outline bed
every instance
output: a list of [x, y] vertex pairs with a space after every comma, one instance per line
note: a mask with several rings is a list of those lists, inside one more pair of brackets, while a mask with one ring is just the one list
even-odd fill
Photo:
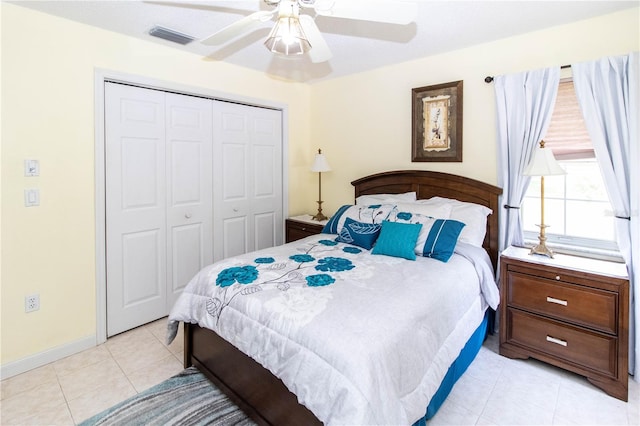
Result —
[[[373, 256], [359, 245], [333, 241], [336, 235], [330, 234], [308, 237], [297, 242], [223, 261], [202, 271], [186, 301], [177, 303], [170, 317], [169, 334], [175, 333], [177, 322], [184, 322], [184, 365], [197, 367], [258, 424], [295, 425], [359, 423], [388, 423], [421, 424], [434, 415], [457, 380], [479, 351], [490, 323], [497, 293], [490, 287], [498, 257], [498, 199], [502, 189], [469, 178], [430, 171], [395, 171], [376, 174], [353, 181], [356, 199], [377, 194], [402, 194], [414, 192], [417, 199], [426, 201], [441, 197], [490, 209], [480, 249], [459, 243], [447, 264], [461, 273], [482, 275], [479, 266], [468, 261], [480, 251], [485, 256], [490, 270], [483, 269], [485, 284], [469, 284], [470, 293], [437, 314], [434, 309], [424, 309], [437, 317], [456, 317], [450, 331], [433, 331], [420, 325], [401, 311], [422, 313], [420, 305], [436, 298], [440, 287], [428, 287], [434, 297], [425, 298], [416, 278], [425, 275], [423, 267], [429, 263], [434, 275], [440, 275], [445, 262], [420, 256], [413, 262], [391, 256]], [[393, 307], [395, 298], [388, 297], [383, 304], [368, 293], [389, 291], [390, 286], [379, 282], [381, 268], [387, 268], [394, 282], [402, 282], [392, 291], [416, 296], [402, 301], [406, 305]], [[267, 312], [284, 312], [280, 300], [286, 292], [287, 301], [301, 308], [292, 321], [290, 315], [277, 320], [258, 319]], [[296, 299], [295, 285], [306, 280], [307, 285], [331, 289], [315, 293], [313, 302]], [[338, 360], [339, 366], [324, 366], [333, 362], [335, 349], [328, 349], [328, 340], [343, 348], [349, 356]], [[204, 294], [203, 284], [215, 281], [219, 297]], [[240, 325], [236, 321], [249, 316], [234, 303], [255, 314], [248, 324]], [[400, 361], [399, 365], [388, 371], [381, 365], [387, 358]], [[301, 342], [295, 340], [303, 328], [315, 337]], [[427, 353], [420, 345], [431, 340], [442, 341]], [[256, 301], [251, 297], [267, 297], [266, 287], [277, 297], [265, 301]], [[207, 320], [199, 320], [197, 310], [208, 310]], [[331, 315], [332, 310], [348, 313], [339, 320]], [[279, 332], [272, 332], [264, 323], [275, 322]], [[414, 373], [414, 366], [425, 369], [424, 377]], [[394, 202], [367, 206], [383, 209]], [[388, 395], [397, 392], [403, 395], [398, 401]], [[368, 316], [367, 308], [381, 313]], [[466, 291], [446, 290], [463, 296]], [[351, 301], [352, 308], [338, 307]], [[338, 328], [345, 332], [339, 336], [334, 334]], [[378, 333], [369, 337], [367, 329]], [[295, 250], [289, 257], [284, 250]], [[366, 327], [359, 320], [366, 317]], [[263, 312], [262, 305], [271, 307]], [[465, 283], [467, 278], [455, 280]]]

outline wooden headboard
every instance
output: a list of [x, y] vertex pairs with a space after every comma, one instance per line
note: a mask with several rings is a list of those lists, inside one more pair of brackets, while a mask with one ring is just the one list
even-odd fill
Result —
[[362, 195], [385, 193], [399, 193], [415, 191], [418, 199], [426, 199], [435, 196], [450, 198], [483, 205], [489, 207], [493, 212], [487, 219], [487, 230], [483, 246], [487, 251], [492, 261], [495, 270], [497, 266], [498, 254], [498, 238], [499, 232], [498, 219], [499, 209], [498, 198], [502, 193], [502, 189], [492, 185], [469, 178], [440, 172], [403, 170], [383, 172], [358, 179], [350, 183], [355, 187], [355, 197]]

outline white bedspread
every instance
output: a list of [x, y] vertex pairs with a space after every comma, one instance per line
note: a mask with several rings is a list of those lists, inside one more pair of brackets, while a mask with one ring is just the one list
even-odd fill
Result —
[[333, 242], [331, 235], [317, 235], [296, 242], [225, 260], [205, 268], [190, 282], [174, 307], [169, 318], [169, 340], [173, 339], [179, 321], [195, 323], [213, 330], [275, 374], [324, 424], [411, 424], [423, 416], [429, 401], [439, 386], [450, 365], [481, 321], [487, 306], [497, 307], [498, 294], [486, 253], [481, 249], [463, 246], [447, 263], [421, 257], [413, 261], [371, 254], [365, 250], [355, 254], [355, 247]]

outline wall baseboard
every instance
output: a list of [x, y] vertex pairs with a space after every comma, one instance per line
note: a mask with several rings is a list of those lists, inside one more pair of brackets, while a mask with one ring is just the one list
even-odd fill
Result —
[[96, 346], [96, 335], [91, 335], [84, 338], [38, 353], [29, 356], [22, 359], [4, 364], [0, 366], [0, 376], [3, 380], [64, 358], [78, 353]]

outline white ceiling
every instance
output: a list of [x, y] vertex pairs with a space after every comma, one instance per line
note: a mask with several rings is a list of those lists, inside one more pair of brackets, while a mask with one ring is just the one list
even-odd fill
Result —
[[[274, 22], [267, 22], [257, 29], [223, 46], [205, 46], [198, 41], [259, 9], [271, 9], [260, 0], [214, 1], [185, 0], [165, 1], [112, 0], [107, 1], [17, 1], [12, 3], [112, 31], [147, 40], [200, 55], [205, 60], [223, 61], [264, 72], [274, 77], [310, 83], [368, 70], [390, 64], [414, 59], [605, 14], [640, 5], [640, 1], [580, 1], [454, 1], [418, 0], [418, 16], [414, 23], [405, 26], [318, 16], [316, 22], [333, 54], [332, 60], [314, 65], [306, 56], [284, 57], [272, 54], [262, 44]], [[195, 37], [196, 41], [184, 46], [149, 36], [148, 31], [157, 24]]]

